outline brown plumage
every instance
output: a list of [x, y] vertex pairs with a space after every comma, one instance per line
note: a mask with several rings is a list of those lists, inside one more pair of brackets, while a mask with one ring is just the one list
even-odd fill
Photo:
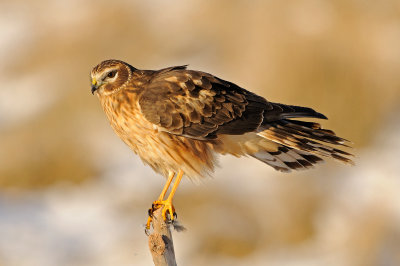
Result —
[[155, 71], [151, 70], [139, 70], [126, 63], [116, 60], [108, 60], [102, 62], [92, 70], [92, 92], [96, 94], [115, 132], [142, 160], [157, 172], [166, 176], [181, 171], [187, 176], [194, 179], [206, 176], [214, 170], [216, 154], [231, 154], [235, 156], [252, 156], [280, 171], [286, 172], [313, 167], [313, 165], [323, 161], [322, 157], [329, 157], [352, 165], [351, 154], [334, 147], [336, 146], [346, 146], [346, 140], [335, 135], [333, 131], [322, 129], [318, 123], [300, 121], [295, 119], [304, 117], [326, 119], [324, 115], [309, 108], [269, 102], [265, 99], [232, 83], [200, 71], [187, 70], [185, 66], [176, 66]]

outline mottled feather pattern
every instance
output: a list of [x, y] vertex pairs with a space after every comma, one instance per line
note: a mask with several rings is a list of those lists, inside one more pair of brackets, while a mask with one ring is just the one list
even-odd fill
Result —
[[218, 134], [240, 134], [256, 130], [263, 120], [263, 115], [264, 109], [267, 104], [266, 100], [231, 83], [222, 80], [203, 72], [171, 68], [167, 70], [161, 70], [159, 74], [154, 78], [140, 98], [139, 102], [143, 115], [151, 122], [158, 125], [170, 133], [187, 136], [198, 139], [211, 139], [216, 138]]
[[151, 70], [139, 70], [117, 59], [103, 62], [92, 70], [92, 76], [101, 76], [101, 73], [116, 67], [122, 72], [115, 82], [104, 85], [107, 90], [99, 90], [97, 94], [114, 130], [123, 141], [148, 164], [156, 171], [167, 176], [169, 171], [177, 172], [182, 169], [189, 178], [197, 178], [207, 176], [213, 171], [216, 160], [216, 154], [231, 154], [235, 156], [251, 156], [271, 166], [278, 171], [286, 172], [310, 168], [323, 161], [322, 157], [329, 157], [347, 163], [353, 163], [350, 158], [351, 154], [336, 147], [347, 146], [348, 141], [335, 135], [333, 131], [324, 129], [318, 123], [296, 120], [303, 117], [325, 119], [324, 115], [310, 108], [269, 102], [263, 98], [232, 83], [200, 71], [187, 70], [185, 66], [171, 67], [155, 71]]

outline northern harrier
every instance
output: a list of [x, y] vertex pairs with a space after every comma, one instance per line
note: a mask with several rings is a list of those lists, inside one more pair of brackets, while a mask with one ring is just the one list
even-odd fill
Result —
[[[333, 131], [321, 128], [320, 124], [296, 120], [305, 117], [310, 118], [327, 119], [324, 115], [310, 108], [269, 102], [265, 99], [230, 82], [201, 71], [187, 70], [186, 66], [176, 66], [158, 70], [140, 70], [122, 61], [116, 60], [105, 60], [91, 70], [92, 85], [91, 91], [97, 95], [114, 131], [142, 160], [156, 171], [166, 177], [167, 181], [158, 199], [153, 204], [153, 209], [162, 208], [163, 219], [167, 219], [167, 212], [174, 221], [174, 210], [172, 200], [183, 174], [192, 179], [205, 177], [213, 171], [217, 154], [230, 154], [238, 157], [249, 155], [283, 172], [310, 168], [324, 160], [320, 157], [329, 157], [347, 163], [354, 163], [348, 158], [351, 154], [336, 148], [335, 145], [346, 146], [346, 140], [335, 135]], [[169, 196], [164, 198], [176, 173], [177, 176]], [[148, 229], [151, 222], [151, 214], [146, 225]]]

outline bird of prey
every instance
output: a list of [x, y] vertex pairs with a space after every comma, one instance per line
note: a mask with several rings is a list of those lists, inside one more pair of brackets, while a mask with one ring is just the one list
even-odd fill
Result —
[[[327, 119], [324, 115], [310, 108], [271, 102], [231, 82], [226, 81], [206, 72], [188, 70], [186, 65], [169, 67], [159, 70], [140, 70], [120, 60], [106, 60], [95, 66], [91, 72], [91, 92], [97, 95], [114, 131], [142, 160], [157, 172], [165, 176], [167, 181], [159, 197], [153, 204], [146, 226], [148, 230], [151, 223], [151, 212], [161, 207], [164, 220], [173, 221], [175, 212], [172, 200], [183, 174], [191, 179], [203, 178], [213, 172], [217, 154], [230, 154], [236, 156], [251, 156], [282, 172], [287, 172], [310, 168], [323, 161], [324, 156], [352, 165], [351, 154], [336, 147], [346, 146], [347, 140], [337, 136], [332, 130], [323, 129], [319, 123], [297, 120], [301, 118]], [[165, 198], [167, 192], [176, 174], [176, 178], [169, 195]]]

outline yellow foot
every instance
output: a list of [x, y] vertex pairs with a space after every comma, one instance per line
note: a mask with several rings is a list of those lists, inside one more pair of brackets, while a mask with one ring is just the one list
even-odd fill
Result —
[[153, 202], [152, 207], [148, 210], [148, 214], [149, 216], [146, 225], [146, 233], [150, 230], [150, 226], [152, 222], [153, 218], [153, 213], [157, 210], [163, 207], [162, 211], [162, 215], [163, 219], [166, 223], [173, 223], [178, 214], [175, 213], [175, 209], [171, 201], [171, 200], [166, 199], [168, 200], [157, 200]]

